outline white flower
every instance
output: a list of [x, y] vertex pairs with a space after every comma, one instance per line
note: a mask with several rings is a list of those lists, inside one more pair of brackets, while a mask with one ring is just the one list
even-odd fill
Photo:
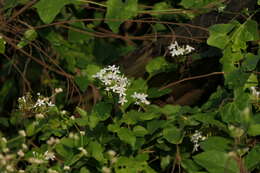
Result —
[[45, 106], [45, 100], [41, 99], [37, 99], [37, 101], [34, 106], [34, 108], [37, 107]]
[[204, 136], [202, 136], [201, 131], [200, 133], [197, 129], [195, 132], [191, 137], [191, 142], [194, 143], [193, 152], [196, 151], [198, 151], [199, 146], [200, 148], [199, 142], [203, 141], [207, 138]]
[[26, 132], [23, 130], [19, 130], [19, 132], [18, 132], [21, 136], [25, 137], [26, 136]]
[[10, 172], [14, 172], [14, 167], [11, 165], [7, 165], [6, 168], [7, 171]]
[[78, 150], [79, 150], [85, 155], [89, 154], [88, 153], [83, 147], [79, 147]]
[[123, 105], [123, 104], [127, 102], [126, 95], [127, 86], [129, 85], [129, 82], [127, 78], [123, 76], [119, 70], [119, 67], [117, 67], [114, 65], [112, 65], [100, 70], [99, 72], [94, 75], [93, 74], [93, 78], [96, 78], [100, 80], [105, 87], [105, 91], [112, 92], [119, 95], [119, 104]]
[[107, 152], [110, 157], [114, 157], [116, 154], [117, 153], [113, 150], [110, 150]]
[[186, 45], [186, 47], [184, 46], [179, 46], [176, 40], [175, 42], [171, 44], [168, 48], [170, 51], [170, 53], [172, 57], [176, 56], [189, 54], [191, 52], [195, 50], [194, 48], [189, 45]]
[[39, 113], [35, 115], [36, 119], [43, 119], [44, 118], [44, 114], [40, 113]]
[[63, 92], [63, 89], [61, 88], [55, 88], [55, 93], [57, 94]]
[[44, 160], [32, 157], [28, 159], [29, 162], [35, 164], [40, 164], [44, 163]]
[[147, 105], [151, 103], [147, 100], [147, 96], [149, 96], [147, 94], [134, 92], [134, 95], [133, 93], [132, 98], [136, 99], [136, 100], [135, 104], [139, 105], [142, 104], [146, 104]]
[[7, 141], [5, 137], [2, 137], [1, 139], [3, 143], [7, 143]]
[[106, 167], [102, 167], [102, 172], [105, 173], [111, 173], [111, 172], [110, 168]]
[[66, 170], [70, 170], [70, 166], [66, 166], [66, 164], [63, 169]]
[[3, 152], [6, 153], [8, 153], [10, 151], [9, 148], [3, 148]]
[[70, 118], [71, 120], [75, 120], [75, 116], [72, 115]]
[[55, 156], [53, 152], [46, 151], [44, 154], [44, 159], [47, 160], [55, 160]]
[[186, 49], [188, 53], [189, 53], [195, 50], [196, 49], [188, 45], [186, 45]]
[[58, 173], [58, 171], [52, 169], [48, 169], [48, 173]]
[[85, 131], [80, 131], [80, 133], [83, 137], [85, 135]]
[[18, 154], [21, 158], [22, 157], [24, 156], [24, 152], [21, 150], [20, 149], [17, 153], [17, 156]]
[[23, 150], [27, 150], [28, 148], [28, 146], [27, 145], [23, 143], [22, 146]]

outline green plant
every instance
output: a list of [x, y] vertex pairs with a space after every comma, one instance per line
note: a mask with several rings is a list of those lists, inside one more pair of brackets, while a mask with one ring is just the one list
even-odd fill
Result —
[[[98, 2], [83, 0], [41, 0], [37, 1], [19, 0], [7, 0], [3, 5], [3, 9], [1, 13], [0, 44], [1, 57], [0, 62], [0, 113], [0, 172], [53, 173], [61, 172], [82, 173], [94, 172], [137, 173], [145, 172], [226, 173], [246, 173], [260, 171], [259, 146], [260, 124], [259, 114], [258, 63], [260, 56], [258, 10], [241, 12], [241, 18], [237, 17], [224, 24], [215, 24], [207, 28], [192, 25], [186, 22], [202, 15], [217, 13], [223, 15], [230, 14], [226, 11], [227, 2], [214, 0], [201, 1], [185, 0], [174, 2], [168, 1], [148, 2], [144, 0], [111, 0]], [[165, 97], [173, 92], [171, 86], [187, 81], [222, 73], [224, 82], [203, 103], [192, 106], [183, 106], [165, 101]], [[154, 52], [149, 50], [139, 57], [133, 71], [126, 68], [135, 60], [128, 61], [124, 67], [110, 64], [125, 64], [123, 57], [142, 45], [146, 45], [157, 37], [166, 37], [168, 32], [182, 30], [175, 25], [188, 27], [202, 31], [209, 31], [208, 41], [193, 37], [187, 39], [204, 42], [195, 45], [174, 41], [179, 35], [172, 36], [173, 44], [167, 43], [161, 54], [151, 58]], [[185, 73], [186, 68], [191, 68], [189, 63], [198, 59], [202, 60], [206, 59], [200, 51], [206, 45], [217, 48], [212, 53], [221, 52], [220, 62], [222, 66], [220, 72], [185, 78], [169, 84], [172, 74]], [[135, 77], [128, 72], [139, 71], [142, 77]], [[153, 82], [161, 78], [166, 73], [166, 82]], [[131, 27], [137, 31], [132, 32]]]

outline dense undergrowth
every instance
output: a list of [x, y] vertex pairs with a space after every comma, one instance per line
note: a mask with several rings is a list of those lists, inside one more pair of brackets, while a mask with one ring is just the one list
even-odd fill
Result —
[[176, 1], [164, 0], [149, 1], [143, 0], [115, 0], [99, 1], [77, 0], [2, 0], [0, 12], [0, 165], [0, 172], [51, 173], [92, 173], [97, 172], [110, 173], [164, 173], [256, 173], [260, 171], [260, 136], [259, 67], [258, 62], [260, 58], [259, 39], [259, 9], [260, 1], [248, 0], [241, 1], [231, 0], [180, 0]]

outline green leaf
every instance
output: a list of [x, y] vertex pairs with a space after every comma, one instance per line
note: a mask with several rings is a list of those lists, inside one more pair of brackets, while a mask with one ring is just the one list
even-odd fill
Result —
[[85, 92], [88, 86], [89, 82], [87, 76], [76, 76], [75, 78], [75, 82], [79, 88], [82, 92]]
[[95, 158], [97, 161], [104, 162], [104, 158], [103, 153], [104, 149], [101, 144], [96, 141], [91, 141], [88, 146], [88, 151], [90, 152], [91, 156]]
[[35, 123], [31, 123], [30, 125], [26, 126], [26, 134], [29, 136], [31, 136], [35, 134], [36, 132], [36, 130]]
[[232, 49], [236, 51], [240, 50], [241, 49], [245, 50], [247, 47], [246, 43], [247, 41], [251, 41], [258, 40], [259, 38], [258, 29], [258, 25], [256, 21], [252, 20], [247, 20], [245, 23], [241, 24], [240, 25], [234, 32], [234, 33], [231, 38], [233, 43], [232, 45]]
[[60, 144], [55, 145], [55, 148], [56, 152], [64, 158], [66, 159], [67, 158], [68, 159], [72, 157], [73, 155], [73, 150], [72, 149], [65, 146], [59, 143]]
[[247, 133], [251, 136], [256, 136], [260, 135], [260, 124], [251, 124], [249, 127], [249, 128]]
[[238, 88], [234, 91], [235, 99], [234, 97], [234, 102], [229, 103], [222, 107], [220, 112], [221, 114], [222, 120], [227, 123], [237, 123], [241, 124], [246, 125], [250, 122], [251, 111], [250, 106], [250, 96], [248, 93], [244, 92], [243, 88]]
[[228, 24], [217, 24], [210, 27], [209, 28], [210, 37], [208, 38], [207, 43], [209, 45], [217, 47], [221, 49], [224, 49], [228, 43], [229, 43], [230, 39], [228, 35], [228, 34], [235, 26], [234, 24], [230, 23]]
[[218, 136], [214, 136], [210, 137], [206, 140], [200, 143], [201, 148], [205, 151], [215, 150], [218, 151], [229, 151], [231, 148], [231, 144], [233, 143], [232, 140], [230, 140], [226, 138]]
[[245, 163], [246, 167], [248, 170], [248, 171], [252, 172], [255, 168], [257, 166], [260, 164], [260, 159], [259, 155], [260, 151], [260, 146], [258, 145], [257, 145], [252, 149], [251, 150], [246, 156], [245, 159]]
[[125, 1], [119, 0], [108, 0], [107, 5], [106, 22], [112, 30], [112, 31], [116, 33], [119, 31], [119, 27], [122, 23], [124, 21], [133, 17], [137, 15], [138, 9], [138, 0], [123, 0]]
[[172, 90], [168, 88], [163, 90], [159, 90], [158, 88], [149, 88], [147, 92], [147, 93], [150, 99], [151, 98], [157, 98], [170, 93]]
[[120, 128], [120, 129], [117, 133], [120, 139], [121, 140], [129, 144], [133, 147], [134, 147], [136, 140], [136, 138], [133, 132], [127, 128]]
[[161, 128], [165, 127], [165, 126], [167, 123], [167, 121], [163, 120], [151, 120], [153, 121], [149, 121], [147, 124], [147, 129], [149, 132], [149, 134], [153, 134], [157, 129], [161, 129]]
[[219, 151], [215, 151], [211, 150], [213, 151], [207, 151], [197, 155], [192, 158], [200, 165], [206, 169], [211, 173], [222, 173], [226, 172], [231, 173], [237, 173], [239, 172], [239, 168], [236, 161], [226, 153], [224, 152]]
[[228, 132], [228, 130], [225, 124], [221, 122], [220, 121], [215, 119], [216, 112], [210, 112], [206, 113], [201, 113], [193, 115], [192, 118], [193, 118], [198, 121], [202, 122], [204, 124], [214, 125], [215, 126], [227, 132]]
[[100, 119], [99, 120], [103, 121], [109, 118], [110, 117], [110, 113], [112, 109], [112, 105], [108, 103], [104, 102], [100, 102], [98, 103], [93, 107], [92, 114], [96, 114], [94, 115], [96, 116]]
[[186, 170], [191, 173], [195, 172], [198, 173], [202, 173], [197, 171], [201, 170], [201, 167], [192, 160], [190, 159], [182, 159], [181, 162], [181, 166]]
[[[92, 37], [86, 34], [87, 33], [82, 33], [78, 31], [75, 31], [78, 30], [86, 31], [87, 29], [84, 23], [85, 22], [76, 22], [74, 23], [69, 24], [75, 29], [76, 29], [76, 30], [70, 29], [68, 31], [68, 40], [71, 42], [79, 43], [83, 43], [91, 38]], [[71, 20], [73, 20], [72, 18]]]
[[76, 142], [75, 139], [71, 138], [65, 138], [65, 137], [61, 139], [60, 142], [60, 143], [69, 148], [73, 148], [74, 147], [76, 143], [74, 142]]
[[28, 30], [24, 33], [24, 37], [22, 39], [17, 45], [18, 48], [21, 48], [25, 46], [31, 41], [35, 40], [37, 37], [37, 33], [34, 29], [30, 29]]
[[164, 72], [174, 67], [175, 70], [176, 66], [167, 62], [164, 57], [158, 57], [156, 58], [155, 58], [149, 61], [149, 62], [146, 66], [146, 71], [149, 73], [150, 77], [155, 76], [153, 75], [157, 74], [161, 72]]
[[84, 110], [78, 107], [76, 107], [77, 114], [78, 113], [79, 113], [81, 117], [86, 117], [87, 116], [87, 112]]
[[72, 2], [69, 0], [40, 0], [35, 6], [37, 9], [37, 11], [42, 21], [47, 24], [52, 22], [55, 18], [56, 16], [64, 6]]
[[133, 133], [136, 135], [134, 136], [140, 137], [144, 137], [147, 133], [148, 135], [148, 131], [143, 127], [139, 125], [135, 126], [133, 129]]
[[260, 0], [258, 0], [257, 3], [259, 6], [260, 4]]
[[167, 167], [171, 162], [171, 160], [172, 160], [170, 155], [168, 155], [166, 156], [161, 158], [161, 160], [160, 165], [163, 170], [165, 170]]
[[75, 154], [77, 155], [73, 155], [72, 157], [65, 158], [67, 159], [65, 163], [63, 164], [70, 166], [72, 165], [78, 161], [82, 158], [82, 154]]
[[181, 108], [181, 106], [177, 105], [172, 105], [169, 104], [165, 105], [162, 109], [161, 107], [161, 112], [166, 115], [176, 115], [180, 112]]
[[251, 53], [247, 53], [245, 57], [245, 61], [243, 62], [242, 67], [245, 71], [250, 71], [255, 69], [260, 58], [259, 55], [255, 55]]
[[80, 170], [80, 173], [90, 173], [90, 172], [86, 167], [82, 167]]
[[97, 74], [96, 73], [100, 71], [100, 67], [97, 65], [93, 64], [89, 64], [86, 68], [86, 74], [89, 80], [91, 81], [95, 80], [93, 79], [93, 75]]
[[163, 130], [163, 137], [169, 142], [175, 144], [180, 144], [182, 142], [183, 134], [182, 130], [179, 129], [173, 126], [169, 127], [168, 127], [164, 129]]
[[247, 81], [246, 82], [245, 86], [244, 84], [244, 89], [248, 88], [255, 87], [259, 84], [258, 83], [257, 75], [253, 73], [251, 73]]
[[5, 45], [6, 43], [2, 36], [0, 36], [0, 53], [3, 54], [5, 53]]

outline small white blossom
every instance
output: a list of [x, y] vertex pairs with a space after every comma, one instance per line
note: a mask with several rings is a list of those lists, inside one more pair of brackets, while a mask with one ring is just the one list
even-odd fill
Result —
[[7, 148], [3, 148], [3, 152], [6, 153], [8, 153], [10, 151], [9, 148], [5, 147]]
[[26, 136], [26, 132], [23, 130], [19, 130], [18, 134], [19, 132], [19, 136], [20, 135], [24, 137]]
[[112, 165], [113, 164], [117, 162], [118, 160], [118, 158], [117, 157], [113, 157], [111, 160]]
[[34, 107], [39, 107], [47, 105], [45, 104], [45, 100], [41, 99], [37, 99], [36, 103], [35, 103]]
[[251, 93], [252, 91], [252, 97], [253, 95], [254, 99], [258, 100], [260, 95], [260, 92], [258, 91], [257, 91], [256, 87], [250, 87]]
[[190, 53], [195, 50], [194, 48], [189, 45], [186, 45], [186, 47], [184, 46], [179, 46], [177, 41], [175, 41], [175, 42], [171, 44], [168, 48], [170, 51], [170, 53], [172, 57], [176, 56], [185, 55]]
[[83, 137], [85, 135], [85, 131], [80, 131], [80, 133]]
[[24, 156], [24, 152], [21, 150], [20, 149], [17, 153], [18, 156], [23, 157]]
[[207, 138], [204, 136], [202, 136], [201, 131], [200, 133], [197, 129], [195, 132], [191, 137], [191, 142], [194, 143], [193, 152], [196, 151], [198, 151], [199, 146], [200, 148], [199, 142], [203, 141]]
[[28, 160], [30, 163], [35, 164], [40, 164], [44, 163], [44, 160], [38, 158], [32, 157], [31, 156]]
[[49, 145], [53, 145], [58, 144], [60, 140], [58, 138], [50, 137], [50, 139], [48, 139], [46, 143]]
[[35, 115], [36, 119], [43, 119], [44, 118], [44, 114], [40, 113], [39, 113]]
[[105, 173], [111, 173], [111, 172], [110, 168], [106, 167], [102, 167], [102, 172]]
[[71, 120], [75, 120], [75, 116], [71, 116], [70, 118]]
[[1, 139], [3, 143], [7, 143], [7, 141], [5, 137], [2, 137]]
[[116, 154], [117, 153], [113, 150], [110, 150], [107, 152], [110, 157], [114, 157]]
[[70, 170], [70, 166], [66, 166], [66, 164], [63, 169], [66, 170]]
[[52, 169], [48, 169], [48, 173], [60, 173], [57, 171]]
[[123, 105], [123, 104], [127, 102], [126, 95], [127, 86], [129, 85], [129, 82], [127, 78], [123, 75], [121, 73], [119, 70], [119, 67], [117, 67], [114, 65], [112, 65], [100, 70], [99, 72], [94, 75], [93, 74], [93, 78], [96, 78], [100, 80], [105, 86], [105, 90], [109, 92], [112, 92], [119, 95], [119, 104]]
[[57, 94], [63, 92], [63, 89], [61, 88], [55, 88], [55, 93]]
[[25, 173], [25, 171], [23, 170], [19, 170], [18, 173]]
[[6, 168], [7, 171], [10, 172], [14, 172], [15, 171], [13, 166], [11, 165], [7, 165]]
[[83, 147], [79, 147], [78, 150], [79, 150], [85, 155], [89, 154], [88, 153]]
[[22, 146], [23, 150], [27, 150], [28, 148], [28, 146], [27, 145], [23, 143]]
[[54, 104], [50, 101], [49, 102], [49, 98], [47, 97], [43, 97], [45, 98], [38, 98], [34, 106], [32, 107], [34, 108], [41, 107], [45, 107], [43, 106], [47, 107], [45, 106], [52, 107], [56, 105]]
[[46, 151], [44, 154], [44, 159], [47, 160], [55, 160], [55, 156], [53, 152]]
[[134, 95], [133, 93], [132, 98], [136, 99], [136, 100], [135, 104], [140, 105], [140, 104], [144, 104], [149, 105], [150, 103], [147, 99], [148, 95], [147, 94], [134, 92]]

